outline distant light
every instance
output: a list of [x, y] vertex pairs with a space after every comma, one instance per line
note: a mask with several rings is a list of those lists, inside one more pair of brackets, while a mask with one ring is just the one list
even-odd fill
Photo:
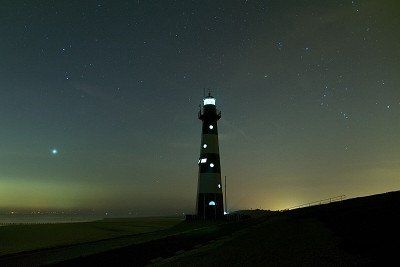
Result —
[[209, 129], [213, 129], [214, 128], [213, 125], [209, 125]]
[[210, 201], [209, 204], [209, 206], [216, 206], [216, 203], [214, 201]]
[[224, 215], [230, 214], [229, 213], [229, 212], [224, 211]]
[[216, 100], [214, 99], [216, 98], [206, 98], [203, 100], [203, 104], [206, 105], [215, 105]]
[[221, 188], [221, 184], [218, 184], [218, 188]]
[[204, 143], [203, 148], [207, 148], [207, 144], [205, 144]]
[[51, 152], [53, 155], [57, 155], [58, 154], [58, 150], [56, 149], [52, 149]]
[[207, 162], [207, 158], [203, 158], [199, 161], [202, 163], [206, 163]]
[[213, 168], [214, 166], [214, 164], [212, 163], [210, 163], [210, 167]]

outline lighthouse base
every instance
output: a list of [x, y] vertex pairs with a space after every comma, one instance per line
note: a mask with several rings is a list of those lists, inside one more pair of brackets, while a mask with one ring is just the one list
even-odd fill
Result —
[[197, 206], [196, 213], [199, 218], [210, 220], [216, 219], [220, 219], [224, 217], [223, 197], [222, 193], [199, 193], [197, 199]]

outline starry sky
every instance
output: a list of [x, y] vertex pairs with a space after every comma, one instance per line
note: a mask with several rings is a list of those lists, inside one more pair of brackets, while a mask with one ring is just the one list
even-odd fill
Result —
[[222, 175], [228, 178], [228, 204], [230, 210], [248, 208], [283, 209], [295, 205], [343, 194], [352, 197], [400, 189], [400, 3], [396, 0], [216, 1], [114, 1], [2, 1], [0, 15], [0, 209], [77, 209], [140, 215], [162, 215], [194, 212], [201, 130], [197, 114], [204, 88], [211, 88], [222, 114], [219, 130]]

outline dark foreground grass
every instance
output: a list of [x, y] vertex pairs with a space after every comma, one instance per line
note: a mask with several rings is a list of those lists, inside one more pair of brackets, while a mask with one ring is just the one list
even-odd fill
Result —
[[283, 215], [277, 216], [255, 226], [244, 229], [232, 235], [217, 239], [213, 242], [193, 250], [154, 264], [165, 266], [251, 266], [273, 266], [290, 265], [294, 266], [298, 264], [309, 266], [344, 265], [357, 262], [357, 258], [350, 255], [338, 248], [339, 240], [320, 221], [310, 218], [293, 220], [290, 216]]
[[132, 235], [142, 233], [152, 232], [172, 227], [180, 222], [181, 218], [158, 217], [160, 218], [143, 218], [121, 219], [108, 219], [91, 222], [51, 224], [13, 225], [0, 227], [0, 256], [3, 255], [25, 251], [40, 250], [40, 249], [72, 245], [77, 244]]
[[[21, 236], [20, 241], [13, 240], [9, 238], [20, 252], [0, 256], [0, 266], [39, 266], [53, 264], [63, 262], [70, 262], [71, 259], [78, 259], [93, 256], [101, 266], [105, 264], [99, 256], [107, 251], [113, 251], [122, 249], [126, 247], [141, 247], [145, 248], [147, 244], [153, 242], [157, 243], [157, 240], [173, 239], [181, 234], [190, 233], [201, 236], [205, 234], [213, 231], [218, 223], [212, 222], [201, 222], [187, 223], [178, 218], [141, 218], [139, 219], [126, 219], [106, 220], [90, 223], [64, 224], [66, 225], [34, 225], [37, 227], [27, 228], [25, 234], [30, 236], [28, 243], [24, 243], [21, 230], [17, 234]], [[142, 254], [137, 250], [138, 258], [143, 257], [146, 253]], [[12, 247], [9, 242], [6, 247]], [[36, 237], [39, 243], [34, 242]], [[55, 234], [58, 237], [51, 237]], [[9, 229], [7, 232], [12, 233]], [[24, 251], [20, 250], [25, 247]], [[29, 247], [34, 249], [26, 249]], [[128, 258], [132, 256], [128, 254]], [[66, 240], [62, 237], [65, 236]]]
[[[47, 264], [54, 264], [60, 266], [142, 266], [146, 265], [189, 266], [288, 266], [338, 266], [359, 265], [382, 266], [397, 261], [397, 254], [400, 237], [400, 191], [362, 198], [352, 199], [341, 202], [290, 211], [269, 214], [269, 215], [237, 222], [183, 222], [167, 227], [169, 223], [153, 222], [143, 222], [145, 226], [157, 228], [162, 224], [161, 229], [97, 241], [79, 244], [57, 249], [41, 250], [30, 254], [24, 253], [15, 257], [0, 257], [0, 266], [31, 266]], [[113, 226], [108, 222], [95, 226], [102, 231], [128, 232], [131, 227], [119, 221]], [[140, 223], [136, 222], [136, 227], [144, 227]]]
[[400, 236], [400, 191], [354, 199], [325, 205], [284, 212], [259, 224], [244, 229], [231, 236], [227, 236], [212, 243], [167, 259], [158, 261], [156, 265], [169, 266], [297, 266], [351, 266], [355, 265], [368, 266], [389, 266], [398, 261], [398, 251]]
[[168, 258], [178, 253], [190, 250], [219, 238], [226, 236], [256, 223], [258, 219], [238, 222], [213, 222], [209, 223], [195, 222], [183, 222], [179, 224], [179, 228], [185, 227], [188, 230], [176, 232], [175, 234], [166, 235], [162, 238], [158, 238], [112, 250], [106, 251], [92, 255], [83, 256], [78, 258], [58, 263], [57, 266], [143, 266], [150, 263], [159, 258]]

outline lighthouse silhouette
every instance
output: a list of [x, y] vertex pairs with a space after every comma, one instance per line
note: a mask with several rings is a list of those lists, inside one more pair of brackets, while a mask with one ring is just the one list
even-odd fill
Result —
[[203, 105], [200, 106], [198, 117], [202, 122], [202, 131], [199, 163], [198, 184], [196, 211], [198, 217], [204, 219], [216, 219], [224, 217], [224, 208], [221, 178], [221, 172], [219, 151], [218, 132], [217, 122], [221, 117], [221, 112], [216, 109], [216, 100], [209, 91], [207, 96], [203, 98]]

